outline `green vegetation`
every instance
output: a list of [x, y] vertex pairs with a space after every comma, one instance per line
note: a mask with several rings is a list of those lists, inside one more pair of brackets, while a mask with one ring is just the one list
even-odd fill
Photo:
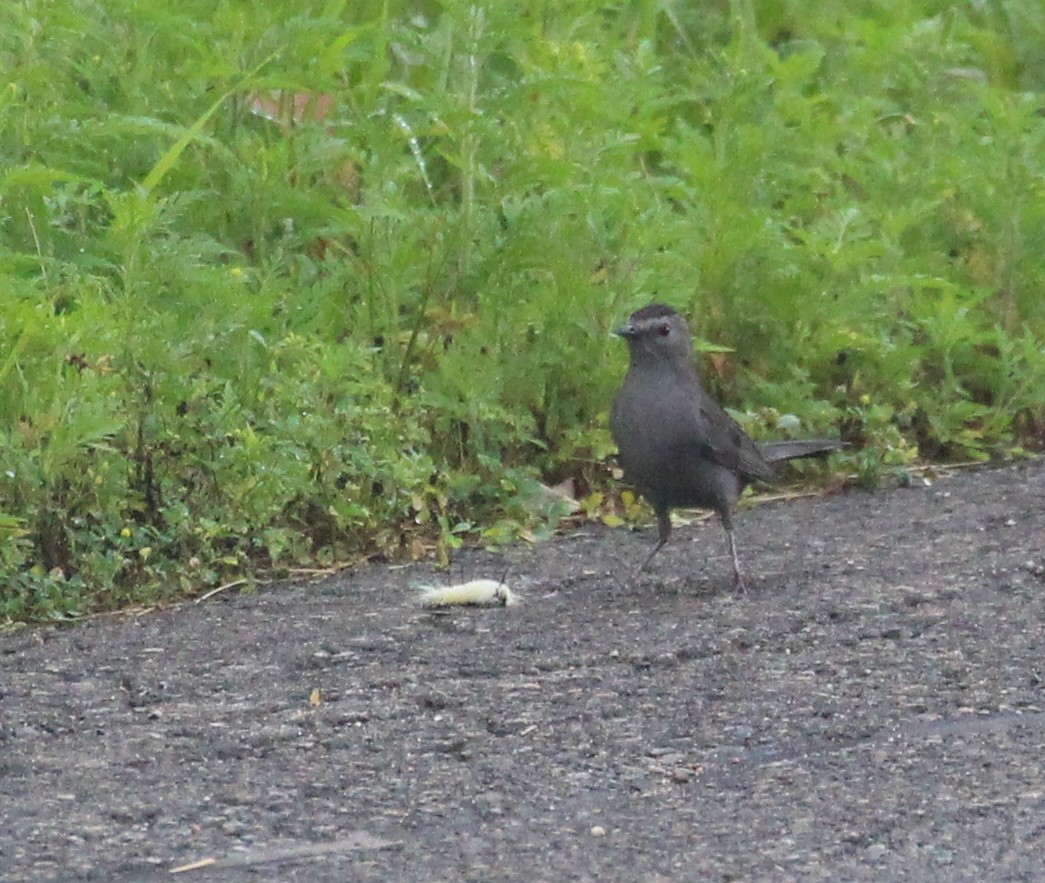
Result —
[[[615, 3], [306, 2], [15, 0], [0, 18], [0, 516], [0, 618], [60, 617], [187, 593], [253, 572], [329, 563], [367, 552], [414, 554], [480, 536], [493, 543], [554, 523], [555, 508], [538, 484], [573, 477], [585, 493], [609, 490], [607, 408], [626, 356], [609, 332], [630, 310], [656, 297], [684, 310], [703, 340], [732, 350], [705, 355], [705, 374], [755, 434], [778, 434], [781, 414], [800, 418], [799, 434], [842, 432], [855, 444], [849, 465], [868, 481], [917, 459], [983, 458], [1041, 444], [1045, 407], [1045, 5], [1014, 0], [742, 0], [684, 4], [650, 0]], [[612, 510], [595, 495], [585, 506], [595, 516]]]

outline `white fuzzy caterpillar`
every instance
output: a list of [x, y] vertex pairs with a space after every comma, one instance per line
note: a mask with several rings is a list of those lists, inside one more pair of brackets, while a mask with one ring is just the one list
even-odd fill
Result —
[[438, 608], [456, 606], [478, 606], [485, 607], [508, 606], [518, 603], [518, 598], [503, 582], [489, 579], [480, 579], [461, 583], [442, 586], [423, 586], [419, 588], [421, 605], [428, 608]]

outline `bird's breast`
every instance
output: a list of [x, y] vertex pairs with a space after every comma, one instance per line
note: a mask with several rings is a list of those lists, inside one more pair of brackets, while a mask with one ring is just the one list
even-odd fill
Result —
[[663, 387], [648, 381], [629, 383], [627, 378], [611, 411], [611, 430], [619, 452], [619, 459], [627, 480], [655, 506], [693, 506], [721, 510], [729, 507], [739, 492], [740, 483], [735, 473], [708, 457], [708, 439], [701, 427], [698, 395], [681, 395], [678, 384]]

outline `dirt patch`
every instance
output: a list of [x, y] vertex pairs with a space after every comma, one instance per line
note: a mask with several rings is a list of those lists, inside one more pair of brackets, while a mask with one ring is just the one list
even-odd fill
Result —
[[[751, 593], [734, 598], [724, 538], [716, 522], [681, 527], [644, 577], [632, 577], [654, 534], [590, 529], [512, 553], [510, 580], [523, 602], [507, 609], [428, 612], [416, 606], [415, 585], [443, 578], [428, 568], [371, 568], [308, 586], [285, 586], [160, 613], [0, 634], [0, 877], [4, 880], [374, 880], [1038, 880], [1045, 879], [1045, 696], [1045, 463], [944, 476], [929, 486], [763, 505], [741, 515], [737, 534]], [[460, 559], [465, 576], [501, 576], [504, 559], [474, 551]], [[172, 868], [210, 861], [172, 876]]]

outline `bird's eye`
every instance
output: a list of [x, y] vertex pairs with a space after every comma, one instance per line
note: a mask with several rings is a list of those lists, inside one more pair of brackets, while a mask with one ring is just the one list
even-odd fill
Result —
[[660, 336], [665, 337], [669, 335], [670, 331], [670, 325], [666, 323], [659, 325], [657, 331]]

